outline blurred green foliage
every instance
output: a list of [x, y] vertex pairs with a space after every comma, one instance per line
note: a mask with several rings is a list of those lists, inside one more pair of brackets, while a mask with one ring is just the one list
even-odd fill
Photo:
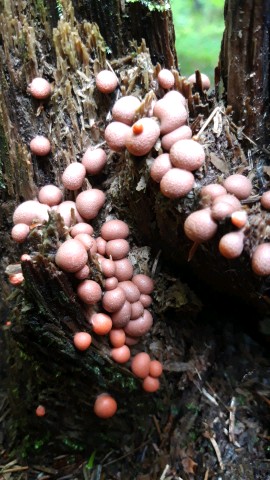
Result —
[[189, 76], [197, 69], [206, 74], [210, 77], [212, 83], [214, 75], [214, 69], [217, 65], [224, 26], [223, 9], [224, 11], [224, 0], [171, 0], [171, 5], [173, 14], [176, 37], [176, 46], [181, 74], [185, 76]]

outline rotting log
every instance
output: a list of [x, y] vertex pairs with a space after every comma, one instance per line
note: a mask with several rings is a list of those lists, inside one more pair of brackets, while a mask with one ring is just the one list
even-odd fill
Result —
[[[5, 228], [1, 232], [1, 263], [3, 270], [10, 263], [16, 263], [23, 249], [14, 247], [9, 237], [13, 209], [20, 201], [33, 198], [41, 186], [51, 182], [60, 184], [61, 173], [67, 164], [77, 159], [89, 143], [95, 145], [102, 142], [106, 117], [116, 97], [105, 97], [96, 91], [94, 77], [99, 68], [104, 68], [108, 60], [121, 79], [123, 88], [130, 93], [135, 92], [143, 99], [150, 89], [156, 89], [156, 60], [166, 67], [176, 67], [171, 11], [150, 11], [138, 2], [124, 5], [113, 1], [108, 16], [107, 3], [92, 2], [87, 15], [88, 3], [63, 1], [58, 3], [22, 2], [6, 1], [1, 19], [1, 136], [3, 140], [1, 147], [2, 175], [1, 221]], [[125, 370], [112, 364], [102, 343], [85, 356], [73, 351], [71, 340], [75, 327], [84, 326], [84, 318], [73, 294], [73, 286], [64, 275], [55, 270], [41, 254], [34, 265], [26, 263], [23, 268], [26, 280], [24, 299], [20, 293], [12, 295], [13, 310], [10, 345], [21, 349], [10, 350], [11, 382], [14, 403], [13, 412], [17, 420], [17, 433], [29, 443], [24, 445], [26, 453], [33, 448], [33, 441], [46, 447], [53, 437], [58, 445], [89, 449], [100, 434], [100, 422], [88, 414], [98, 389], [108, 387], [116, 394], [125, 413], [131, 394], [135, 408], [125, 421], [118, 418], [104, 428], [102, 434], [108, 444], [117, 444], [119, 438], [139, 423], [141, 431], [152, 428], [146, 420], [154, 402], [160, 401], [166, 410], [166, 392], [155, 400], [142, 394], [133, 377]], [[162, 197], [157, 186], [149, 178], [149, 169], [145, 159], [135, 159], [125, 153], [111, 156], [105, 176], [98, 178], [92, 184], [106, 190], [108, 201], [95, 228], [111, 213], [129, 222], [134, 239], [142, 248], [134, 247], [134, 256], [149, 266], [153, 265], [155, 257], [162, 251], [162, 266], [169, 262], [164, 270], [173, 272], [176, 280], [161, 274], [156, 276], [155, 311], [158, 319], [152, 332], [143, 345], [150, 348], [153, 354], [163, 355], [165, 370], [174, 372], [172, 365], [181, 362], [187, 353], [179, 328], [179, 310], [183, 322], [200, 309], [200, 302], [179, 280], [179, 267], [185, 265], [191, 245], [183, 235], [183, 223], [188, 213], [197, 208], [199, 186], [215, 181], [233, 171], [249, 171], [250, 166], [245, 144], [242, 149], [240, 129], [233, 125], [226, 109], [221, 110], [219, 136], [209, 127], [201, 139], [207, 146], [207, 167], [197, 174], [197, 187], [188, 197], [180, 201], [172, 201]], [[232, 293], [256, 304], [260, 303], [260, 294], [268, 287], [253, 276], [250, 267], [249, 255], [269, 223], [269, 214], [261, 211], [258, 201], [250, 206], [250, 223], [255, 226], [247, 241], [246, 254], [232, 264], [218, 255], [217, 240], [199, 247], [189, 266], [196, 275], [226, 293]], [[216, 104], [216, 99], [201, 92], [191, 96], [190, 88], [175, 71], [178, 87], [187, 97], [195, 132]], [[27, 95], [27, 86], [33, 77], [43, 75], [55, 85], [52, 97], [42, 106]], [[29, 155], [28, 143], [36, 133], [51, 135], [52, 155], [45, 160]], [[33, 421], [33, 408], [41, 401], [54, 407], [41, 428], [38, 420]], [[162, 323], [170, 312], [169, 334]], [[254, 187], [258, 192], [261, 186], [255, 172]], [[53, 376], [61, 387], [56, 391], [51, 382]], [[221, 70], [228, 88], [225, 63]], [[251, 154], [258, 151], [261, 159], [257, 146], [251, 145]], [[48, 288], [50, 277], [54, 278], [53, 288]], [[145, 20], [140, 26], [136, 19], [141, 17]], [[236, 108], [232, 96], [227, 99]], [[145, 243], [151, 247], [151, 253], [144, 247]], [[232, 5], [228, 3], [227, 12], [232, 11]], [[2, 278], [3, 290], [8, 289]], [[90, 439], [89, 430], [96, 432]], [[232, 17], [227, 16], [228, 28]], [[228, 227], [223, 225], [219, 234]], [[16, 407], [20, 398], [20, 410]], [[31, 438], [25, 438], [28, 430]]]

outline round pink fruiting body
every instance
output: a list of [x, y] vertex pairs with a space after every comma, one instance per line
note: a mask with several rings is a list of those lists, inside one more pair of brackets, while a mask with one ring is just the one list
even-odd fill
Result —
[[65, 201], [61, 203], [56, 207], [57, 214], [58, 212], [63, 219], [65, 225], [69, 227], [71, 227], [69, 226], [77, 221], [83, 221], [82, 217], [79, 214], [77, 210], [75, 202], [71, 201]]
[[270, 210], [270, 190], [269, 190], [265, 192], [264, 192], [262, 196], [261, 197], [260, 202], [261, 200], [261, 204], [266, 210]]
[[124, 330], [120, 328], [112, 328], [112, 329], [109, 333], [109, 337], [111, 345], [116, 348], [118, 348], [124, 345], [125, 344], [126, 336]]
[[146, 378], [149, 374], [151, 360], [149, 355], [148, 354], [144, 352], [140, 352], [133, 357], [131, 361], [131, 370], [133, 374], [142, 379]]
[[82, 243], [87, 251], [89, 250], [92, 255], [96, 253], [97, 251], [96, 242], [94, 238], [89, 235], [85, 233], [78, 233], [74, 238]]
[[106, 251], [106, 246], [107, 242], [101, 236], [96, 238], [97, 250], [97, 252], [101, 255], [105, 255]]
[[147, 376], [143, 381], [142, 386], [145, 391], [150, 393], [154, 393], [156, 391], [160, 388], [160, 383], [158, 379], [151, 376]]
[[121, 122], [113, 121], [106, 128], [104, 134], [105, 139], [110, 149], [116, 152], [120, 152], [126, 149], [126, 139], [127, 137], [130, 133], [131, 127]]
[[153, 300], [152, 299], [150, 295], [142, 294], [141, 294], [139, 299], [142, 304], [145, 307], [143, 308], [148, 308], [152, 303]]
[[62, 182], [65, 188], [72, 191], [77, 190], [81, 188], [86, 175], [86, 170], [84, 165], [78, 162], [74, 162], [70, 164], [69, 164], [64, 171], [62, 177]]
[[53, 185], [46, 185], [40, 189], [38, 195], [38, 199], [40, 203], [45, 204], [50, 206], [54, 206], [59, 204], [62, 201], [63, 195], [61, 191], [57, 186]]
[[121, 308], [113, 313], [112, 314], [112, 322], [114, 327], [118, 328], [122, 328], [126, 326], [130, 319], [131, 315], [131, 303], [126, 300]]
[[[132, 154], [136, 156], [142, 156], [147, 154], [154, 146], [159, 137], [160, 133], [160, 129], [158, 123], [152, 118], [144, 117], [146, 118], [142, 118], [132, 125], [126, 137], [125, 145], [128, 151]], [[136, 131], [136, 125], [140, 125], [141, 133], [137, 134]]]
[[199, 210], [192, 213], [187, 217], [184, 223], [184, 230], [187, 237], [191, 240], [198, 243], [204, 242], [210, 240], [216, 234], [217, 230], [217, 226], [216, 222], [212, 219], [211, 212], [209, 208]]
[[216, 221], [220, 221], [224, 219], [235, 211], [241, 210], [241, 203], [234, 195], [228, 194], [224, 195], [221, 195], [217, 197], [213, 200], [213, 203], [211, 208], [211, 212], [212, 218], [216, 220]]
[[158, 82], [161, 87], [165, 89], [169, 89], [174, 87], [175, 81], [174, 75], [173, 74], [170, 70], [166, 69], [161, 69], [157, 76]]
[[82, 234], [85, 234], [92, 235], [94, 232], [93, 227], [89, 224], [82, 222], [80, 222], [73, 226], [70, 232], [71, 236], [74, 238], [76, 235], [84, 233]]
[[160, 182], [162, 178], [172, 167], [169, 154], [168, 153], [164, 153], [160, 155], [153, 161], [153, 162], [150, 169], [150, 175], [153, 180], [158, 183]]
[[223, 185], [230, 194], [234, 194], [238, 199], [242, 200], [247, 198], [250, 196], [252, 189], [252, 184], [250, 180], [250, 179], [243, 175], [239, 174], [233, 174], [228, 177], [224, 180]]
[[136, 274], [132, 279], [132, 281], [138, 288], [140, 292], [140, 293], [148, 295], [153, 292], [154, 288], [154, 281], [148, 275], [142, 274]]
[[169, 151], [175, 142], [186, 139], [191, 139], [192, 135], [192, 131], [190, 127], [186, 125], [184, 125], [179, 127], [167, 134], [162, 137], [161, 144], [162, 148], [168, 151]]
[[111, 220], [104, 223], [101, 228], [101, 232], [100, 232], [103, 239], [108, 240], [106, 241], [122, 238], [126, 238], [129, 234], [129, 229], [128, 225], [124, 222], [116, 219], [117, 220]]
[[30, 143], [30, 149], [32, 153], [38, 156], [45, 156], [49, 154], [51, 150], [51, 145], [49, 140], [45, 137], [41, 135], [38, 135], [32, 139]]
[[82, 158], [82, 165], [85, 167], [87, 174], [92, 175], [96, 175], [100, 173], [103, 169], [105, 166], [107, 161], [107, 157], [106, 152], [102, 149], [100, 148], [92, 149], [92, 147], [88, 147]]
[[238, 228], [242, 228], [247, 224], [248, 220], [248, 216], [246, 211], [244, 210], [237, 210], [231, 214], [231, 220], [232, 224]]
[[125, 344], [129, 346], [133, 346], [139, 343], [140, 340], [139, 337], [134, 337], [127, 335], [126, 336]]
[[117, 287], [119, 283], [116, 277], [115, 277], [106, 278], [106, 279], [104, 283], [105, 290], [113, 290]]
[[244, 244], [244, 235], [242, 231], [235, 231], [237, 232], [232, 232], [228, 233], [221, 237], [220, 241], [219, 242], [219, 250], [222, 256], [226, 257], [224, 258], [232, 259], [236, 258], [240, 256], [243, 250]]
[[130, 318], [131, 320], [135, 320], [142, 316], [144, 312], [144, 308], [141, 302], [140, 301], [136, 301], [131, 304], [131, 311]]
[[46, 410], [44, 406], [42, 405], [38, 405], [38, 406], [35, 411], [36, 416], [41, 417], [45, 416], [46, 412]]
[[270, 243], [262, 243], [256, 247], [253, 253], [252, 258], [251, 264], [253, 272], [258, 275], [261, 276], [265, 276], [270, 275]]
[[16, 274], [9, 275], [8, 279], [10, 284], [14, 286], [20, 285], [24, 280], [24, 277], [22, 273], [20, 272], [18, 273], [14, 273]]
[[136, 110], [140, 107], [140, 100], [136, 97], [132, 95], [122, 96], [119, 100], [118, 99], [115, 103], [112, 109], [112, 116], [115, 121], [121, 122], [128, 125], [132, 125], [134, 118]]
[[202, 166], [205, 160], [205, 153], [202, 145], [198, 143], [191, 139], [183, 139], [185, 140], [180, 140], [173, 144], [170, 150], [170, 158], [171, 162], [174, 167], [187, 170], [192, 171], [196, 170]]
[[209, 184], [201, 188], [200, 195], [200, 196], [202, 200], [201, 203], [205, 206], [207, 206], [212, 203], [213, 200], [219, 196], [227, 193], [226, 189], [221, 185], [219, 184]]
[[105, 292], [103, 296], [102, 303], [104, 309], [109, 312], [115, 312], [119, 310], [124, 304], [126, 300], [125, 294], [123, 290], [119, 287], [114, 288], [116, 289], [110, 290]]
[[136, 320], [131, 320], [124, 329], [126, 334], [134, 337], [139, 336], [145, 335], [151, 328], [153, 324], [153, 318], [149, 311], [145, 309], [143, 315]]
[[18, 223], [12, 228], [11, 235], [12, 239], [18, 243], [23, 243], [26, 239], [28, 235], [30, 230], [29, 226], [23, 223]]
[[[203, 90], [207, 90], [209, 89], [211, 84], [210, 81], [209, 77], [206, 74], [200, 73], [201, 77], [202, 86]], [[194, 73], [188, 77], [188, 81], [193, 84], [197, 83], [196, 82], [196, 74]]]
[[105, 419], [110, 418], [116, 413], [117, 409], [117, 404], [114, 398], [109, 395], [110, 394], [103, 393], [96, 398], [94, 405], [94, 413], [99, 417]]
[[78, 296], [85, 304], [89, 305], [93, 305], [100, 301], [102, 296], [102, 291], [100, 285], [95, 281], [86, 279], [79, 284], [77, 288], [77, 292]]
[[117, 77], [114, 72], [113, 72], [109, 70], [102, 70], [97, 74], [96, 79], [96, 84], [97, 88], [100, 92], [108, 94], [113, 92], [116, 88], [118, 84], [118, 80]]
[[161, 363], [157, 360], [151, 360], [150, 365], [149, 371], [149, 375], [152, 377], [157, 377], [161, 376], [161, 375], [163, 371], [163, 367]]
[[48, 212], [51, 208], [49, 206], [42, 204], [37, 201], [33, 200], [29, 200], [22, 203], [15, 209], [13, 216], [13, 222], [15, 225], [19, 223], [23, 223], [29, 225], [36, 221], [41, 223], [48, 220]]
[[110, 257], [111, 256], [113, 260], [119, 260], [125, 257], [126, 257], [129, 252], [130, 247], [128, 241], [124, 239], [113, 239], [115, 240], [110, 240], [107, 242], [106, 249], [106, 255]]
[[78, 332], [74, 335], [73, 340], [74, 345], [78, 350], [83, 351], [84, 351], [88, 349], [92, 342], [92, 338], [90, 334], [86, 332]]
[[105, 195], [102, 190], [96, 189], [91, 189], [82, 192], [77, 196], [76, 201], [76, 206], [79, 213], [82, 217], [88, 220], [95, 218], [98, 214], [99, 210], [103, 207], [106, 199]]
[[98, 335], [105, 335], [109, 333], [111, 331], [112, 327], [112, 321], [111, 317], [106, 314], [102, 313], [94, 313], [91, 317], [90, 322], [92, 326], [94, 332]]
[[106, 277], [114, 277], [115, 275], [116, 268], [115, 263], [113, 260], [104, 258], [100, 258], [99, 261], [103, 275]]
[[128, 281], [123, 281], [119, 282], [119, 287], [121, 287], [125, 293], [126, 297], [127, 300], [132, 303], [138, 301], [140, 297], [140, 291], [133, 281], [127, 280]]
[[47, 98], [51, 95], [52, 89], [50, 83], [45, 79], [41, 77], [35, 77], [32, 81], [29, 86], [29, 91], [32, 96], [37, 99], [42, 100], [46, 99]]
[[90, 269], [88, 265], [85, 265], [82, 269], [76, 272], [75, 272], [74, 276], [79, 280], [84, 280], [88, 278], [90, 273]]
[[124, 363], [125, 363], [129, 360], [131, 355], [129, 347], [127, 345], [123, 345], [123, 346], [111, 349], [111, 356], [114, 361], [121, 364]]
[[88, 259], [87, 253], [82, 243], [74, 239], [70, 239], [62, 243], [57, 252], [55, 258], [55, 263], [63, 270], [69, 272], [76, 272], [82, 269], [85, 265]]
[[162, 194], [168, 198], [173, 199], [180, 198], [185, 196], [191, 191], [194, 186], [195, 180], [193, 174], [189, 171], [182, 169], [176, 168], [172, 168], [163, 176], [160, 182], [160, 190]]
[[31, 256], [28, 254], [25, 253], [21, 255], [20, 260], [21, 262], [30, 261], [31, 261]]
[[153, 110], [154, 116], [158, 117], [160, 121], [160, 132], [162, 135], [167, 134], [185, 124], [187, 119], [188, 115], [187, 111], [183, 103], [182, 96], [179, 92], [173, 91], [168, 93], [174, 92], [172, 97], [167, 94], [161, 99], [157, 101], [155, 105]]
[[120, 282], [124, 281], [129, 280], [132, 278], [133, 274], [133, 267], [129, 259], [127, 258], [123, 258], [123, 259], [115, 261], [115, 265], [116, 269], [115, 272], [115, 276], [119, 281]]

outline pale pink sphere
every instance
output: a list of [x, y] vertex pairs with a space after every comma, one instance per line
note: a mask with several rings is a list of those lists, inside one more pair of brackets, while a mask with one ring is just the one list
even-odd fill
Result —
[[73, 339], [74, 345], [78, 350], [83, 351], [87, 350], [91, 344], [92, 342], [92, 338], [90, 334], [86, 332], [78, 332], [74, 335]]
[[200, 196], [202, 200], [203, 205], [206, 206], [210, 204], [213, 200], [219, 196], [227, 193], [226, 189], [222, 185], [213, 183], [214, 184], [209, 184], [203, 187], [202, 188], [200, 192]]
[[124, 329], [126, 334], [132, 336], [136, 337], [137, 336], [142, 336], [146, 334], [151, 328], [153, 324], [153, 318], [151, 314], [148, 310], [144, 310], [144, 312], [142, 316], [137, 319], [133, 320], [130, 320], [129, 322]]
[[121, 308], [116, 311], [111, 315], [113, 326], [117, 328], [122, 328], [126, 326], [129, 321], [131, 317], [131, 303], [126, 300], [122, 306], [121, 307]]
[[262, 196], [261, 197], [261, 204], [265, 209], [270, 210], [270, 190], [269, 190], [265, 192], [264, 192]]
[[103, 206], [105, 202], [106, 198], [104, 192], [98, 189], [92, 189], [81, 192], [77, 197], [76, 200], [76, 206], [79, 213], [84, 219], [91, 220], [97, 216], [99, 211]]
[[217, 224], [212, 218], [210, 209], [206, 208], [204, 209], [195, 211], [189, 215], [186, 219], [184, 223], [184, 230], [187, 237], [191, 240], [198, 243], [204, 242], [209, 240], [216, 234], [217, 230]]
[[112, 240], [109, 240], [106, 245], [106, 254], [109, 258], [111, 256], [113, 260], [119, 260], [125, 257], [126, 257], [129, 252], [130, 247], [128, 241], [124, 239], [116, 239]]
[[222, 256], [226, 257], [224, 258], [232, 259], [236, 258], [240, 256], [243, 250], [244, 246], [244, 233], [241, 231], [234, 231], [236, 232], [232, 232], [228, 233], [221, 237], [219, 244], [219, 250]]
[[119, 328], [112, 328], [112, 329], [109, 334], [110, 344], [111, 342], [112, 346], [118, 348], [124, 345], [125, 344], [126, 336], [124, 330]]
[[252, 269], [254, 273], [260, 276], [265, 276], [270, 275], [270, 243], [262, 243], [256, 247], [253, 253], [251, 263]]
[[106, 241], [122, 238], [126, 238], [129, 234], [129, 228], [127, 224], [120, 220], [116, 219], [114, 220], [110, 220], [104, 223], [101, 228], [101, 232], [100, 232], [103, 239], [108, 240]]
[[[160, 129], [158, 123], [152, 118], [144, 117], [146, 118], [142, 118], [133, 124], [126, 136], [125, 144], [128, 151], [132, 154], [136, 156], [142, 156], [147, 154], [154, 146], [159, 137], [160, 133]], [[140, 133], [136, 133], [138, 128], [142, 131]]]
[[93, 305], [100, 301], [102, 296], [102, 291], [100, 285], [96, 282], [95, 281], [86, 279], [87, 280], [84, 280], [78, 285], [77, 290], [78, 297], [86, 304], [89, 305]]
[[133, 346], [139, 343], [140, 339], [139, 337], [134, 337], [127, 335], [126, 336], [125, 344], [129, 346]]
[[158, 183], [160, 182], [162, 178], [172, 167], [169, 154], [167, 153], [163, 153], [156, 158], [152, 164], [150, 170], [150, 175], [153, 180]]
[[102, 313], [95, 313], [91, 316], [90, 320], [93, 330], [97, 335], [106, 335], [111, 331], [112, 327], [112, 321], [111, 317], [106, 314]]
[[136, 274], [132, 279], [132, 281], [138, 288], [140, 292], [140, 293], [149, 295], [150, 294], [153, 292], [154, 288], [154, 282], [150, 276], [143, 274]]
[[18, 243], [23, 243], [26, 239], [30, 230], [29, 226], [23, 223], [18, 223], [12, 228], [11, 235], [12, 239]]
[[170, 70], [163, 68], [165, 69], [160, 70], [157, 77], [158, 81], [159, 84], [162, 88], [167, 89], [173, 88], [175, 83], [175, 79], [173, 74]]
[[87, 251], [91, 251], [90, 252], [92, 255], [96, 253], [97, 251], [96, 242], [94, 238], [89, 235], [85, 233], [78, 233], [74, 238], [82, 243]]
[[111, 349], [111, 356], [114, 361], [121, 364], [124, 363], [125, 363], [129, 360], [131, 355], [129, 347], [127, 345], [123, 345], [123, 346]]
[[107, 161], [107, 157], [106, 152], [102, 149], [100, 148], [92, 149], [92, 147], [88, 147], [82, 158], [82, 165], [85, 167], [87, 174], [92, 175], [96, 175], [100, 173], [102, 171], [105, 166]]
[[115, 261], [115, 265], [116, 269], [115, 272], [115, 277], [120, 281], [118, 282], [129, 280], [132, 278], [133, 274], [133, 267], [129, 259], [127, 258], [123, 258], [123, 259]]
[[161, 99], [157, 101], [154, 107], [154, 116], [158, 117], [160, 121], [160, 132], [162, 135], [167, 134], [185, 124], [188, 117], [188, 114], [186, 108], [183, 103], [182, 96], [179, 92], [172, 91], [174, 96], [169, 96], [167, 94]]
[[106, 239], [105, 241], [102, 237], [98, 237], [96, 238], [97, 250], [100, 255], [105, 255], [106, 251], [106, 243], [107, 245]]
[[113, 92], [116, 88], [118, 84], [118, 80], [116, 75], [115, 74], [115, 73], [110, 70], [101, 70], [96, 77], [96, 84], [97, 88], [100, 92], [108, 94]]
[[38, 135], [32, 139], [30, 143], [30, 149], [32, 153], [38, 156], [45, 156], [49, 154], [51, 150], [51, 145], [49, 140], [45, 137], [41, 135]]
[[243, 228], [248, 222], [248, 216], [246, 211], [244, 210], [237, 210], [231, 214], [231, 223], [238, 228]]
[[205, 160], [205, 153], [202, 145], [195, 141], [191, 139], [183, 139], [185, 140], [180, 140], [173, 144], [170, 150], [170, 158], [171, 162], [174, 167], [187, 170], [192, 171], [196, 170], [202, 166]]
[[57, 251], [55, 258], [55, 263], [63, 270], [69, 272], [76, 272], [82, 269], [86, 265], [88, 258], [87, 252], [80, 241], [73, 239], [64, 241]]
[[213, 219], [217, 221], [220, 221], [224, 219], [235, 211], [241, 210], [241, 203], [234, 195], [228, 194], [225, 195], [221, 195], [217, 197], [213, 200], [213, 204], [211, 208], [211, 214]]
[[133, 374], [142, 379], [146, 378], [149, 374], [151, 360], [149, 355], [145, 352], [140, 352], [133, 357], [131, 361], [131, 370]]
[[40, 203], [50, 205], [48, 206], [53, 206], [57, 205], [62, 201], [63, 195], [61, 191], [57, 186], [53, 185], [44, 185], [40, 190], [38, 194], [38, 199]]
[[223, 185], [230, 194], [234, 194], [239, 200], [247, 199], [250, 195], [252, 190], [252, 184], [250, 180], [250, 179], [243, 175], [239, 174], [233, 174], [228, 177], [224, 180]]
[[123, 290], [119, 287], [116, 287], [115, 289], [108, 291], [105, 292], [102, 301], [103, 308], [109, 312], [115, 312], [121, 308], [124, 304], [126, 300], [125, 294]]
[[116, 288], [117, 287], [119, 283], [116, 277], [110, 277], [105, 280], [104, 285], [106, 290], [112, 290]]
[[141, 294], [139, 299], [142, 304], [144, 307], [145, 308], [149, 307], [152, 303], [153, 301], [150, 295], [142, 294]]
[[115, 263], [113, 260], [104, 258], [100, 258], [99, 261], [103, 275], [106, 277], [114, 277], [116, 269]]
[[33, 200], [29, 200], [20, 204], [15, 210], [13, 216], [13, 222], [15, 225], [19, 223], [23, 223], [30, 226], [32, 223], [37, 222], [41, 223], [48, 220], [48, 212], [51, 208], [47, 205], [42, 204], [37, 201]]
[[163, 136], [161, 142], [162, 148], [168, 151], [170, 150], [174, 143], [175, 143], [180, 140], [187, 139], [191, 139], [192, 135], [192, 131], [190, 127], [186, 125], [182, 125], [169, 133]]
[[140, 297], [140, 291], [133, 281], [127, 280], [128, 281], [123, 281], [119, 282], [119, 287], [120, 287], [124, 290], [127, 300], [132, 303], [138, 301]]
[[71, 201], [64, 201], [58, 205], [56, 211], [60, 214], [63, 219], [65, 225], [69, 227], [75, 221], [83, 221], [82, 217], [79, 214], [77, 210], [75, 202]]
[[160, 184], [160, 190], [163, 195], [171, 199], [180, 198], [185, 196], [191, 191], [194, 186], [195, 180], [193, 174], [189, 171], [183, 169], [175, 168], [171, 168], [162, 178]]
[[157, 360], [151, 360], [150, 364], [149, 373], [151, 377], [157, 377], [161, 376], [161, 375], [163, 371], [163, 365]]
[[[203, 90], [207, 90], [209, 89], [211, 84], [210, 81], [209, 77], [206, 74], [200, 73], [201, 77], [202, 85]], [[196, 74], [194, 73], [188, 77], [188, 81], [193, 84], [197, 83], [196, 82]]]
[[50, 83], [45, 79], [41, 77], [35, 77], [32, 81], [29, 86], [29, 91], [32, 96], [37, 99], [43, 100], [47, 98], [51, 95], [52, 89]]
[[110, 149], [116, 152], [120, 152], [124, 150], [125, 150], [126, 144], [126, 139], [131, 129], [131, 127], [121, 122], [116, 121], [112, 121], [106, 128], [104, 134], [105, 139]]
[[134, 116], [136, 111], [140, 106], [140, 100], [136, 97], [132, 95], [122, 96], [119, 100], [118, 99], [115, 103], [112, 109], [112, 115], [114, 120], [120, 122], [124, 123], [131, 126], [134, 120]]
[[144, 308], [141, 302], [139, 301], [137, 301], [131, 304], [131, 310], [130, 319], [133, 320], [137, 319], [141, 316], [142, 316], [144, 312]]
[[74, 162], [70, 164], [69, 164], [64, 171], [62, 177], [62, 182], [65, 188], [72, 191], [77, 190], [82, 187], [82, 185], [86, 175], [86, 170], [84, 165], [78, 162]]
[[73, 226], [70, 232], [71, 236], [74, 237], [77, 235], [82, 233], [86, 234], [91, 235], [94, 233], [93, 227], [89, 224], [82, 222], [80, 222]]
[[159, 382], [158, 378], [155, 378], [149, 375], [143, 381], [142, 385], [143, 389], [147, 392], [152, 393], [156, 392], [160, 387], [160, 380]]
[[77, 271], [74, 275], [78, 280], [84, 280], [88, 278], [90, 273], [90, 269], [88, 265], [85, 265], [81, 270]]

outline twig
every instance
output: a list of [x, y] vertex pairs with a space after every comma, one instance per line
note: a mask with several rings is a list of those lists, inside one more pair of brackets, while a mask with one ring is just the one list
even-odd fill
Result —
[[161, 476], [160, 479], [161, 480], [165, 480], [166, 475], [170, 468], [171, 467], [167, 464], [165, 467], [164, 471], [163, 471]]
[[193, 137], [195, 140], [198, 139], [209, 124], [218, 112], [222, 112], [221, 107], [217, 106], [219, 107], [216, 107], [204, 123], [203, 125], [197, 134]]
[[235, 427], [235, 416], [236, 408], [235, 397], [232, 397], [230, 405], [229, 424], [229, 441], [234, 444], [235, 442], [235, 435], [234, 431]]
[[212, 403], [216, 406], [218, 406], [218, 404], [215, 398], [207, 392], [205, 388], [201, 388], [203, 389], [201, 390], [203, 395]]
[[224, 471], [224, 465], [222, 459], [220, 450], [218, 445], [214, 437], [207, 431], [203, 434], [205, 438], [209, 439], [212, 445], [218, 460], [221, 471]]

